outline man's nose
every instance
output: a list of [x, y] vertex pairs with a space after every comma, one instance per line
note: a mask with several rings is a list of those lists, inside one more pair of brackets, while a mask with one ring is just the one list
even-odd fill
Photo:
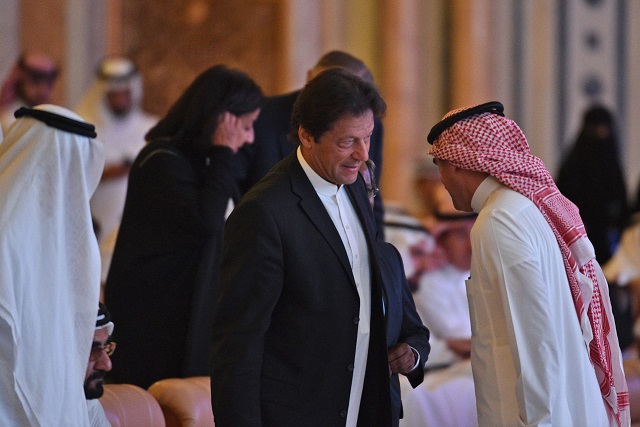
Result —
[[112, 363], [109, 355], [107, 355], [105, 351], [101, 355], [100, 359], [96, 362], [95, 367], [96, 369], [100, 369], [109, 372], [112, 368]]
[[365, 162], [369, 157], [369, 144], [363, 139], [356, 140], [353, 155], [353, 157], [360, 161]]

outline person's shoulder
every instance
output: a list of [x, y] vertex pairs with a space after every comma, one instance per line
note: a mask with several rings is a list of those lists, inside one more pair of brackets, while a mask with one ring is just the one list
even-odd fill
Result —
[[480, 214], [488, 215], [486, 213], [497, 214], [504, 213], [514, 215], [520, 210], [535, 206], [529, 198], [515, 190], [503, 185], [494, 192], [488, 199]]
[[273, 203], [277, 203], [284, 197], [288, 197], [292, 194], [291, 185], [293, 170], [297, 161], [294, 153], [279, 162], [243, 196], [242, 201], [253, 200], [261, 200], [269, 204]]
[[133, 165], [141, 168], [151, 163], [168, 161], [171, 162], [181, 162], [186, 161], [186, 158], [182, 152], [168, 139], [162, 138], [158, 138], [147, 143], [140, 151]]
[[301, 90], [298, 90], [287, 93], [271, 96], [266, 99], [265, 105], [286, 105], [290, 104], [293, 105], [299, 94], [300, 94]]
[[472, 238], [480, 234], [485, 239], [498, 239], [509, 235], [513, 240], [526, 241], [536, 237], [540, 230], [550, 228], [540, 209], [527, 197], [520, 193], [507, 187], [502, 187], [491, 196], [479, 214], [472, 230]]
[[276, 115], [283, 115], [289, 118], [295, 102], [300, 91], [295, 91], [289, 93], [267, 97], [261, 109], [261, 113], [258, 119], [268, 117]]

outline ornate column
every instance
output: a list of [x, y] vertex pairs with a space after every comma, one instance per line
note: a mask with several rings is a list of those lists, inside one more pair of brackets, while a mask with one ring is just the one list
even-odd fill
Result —
[[492, 46], [495, 41], [491, 38], [492, 21], [491, 16], [492, 0], [451, 0], [451, 9], [451, 106], [455, 108], [490, 100], [492, 92], [491, 64], [492, 56]]
[[[21, 0], [19, 10], [19, 26], [20, 44], [19, 51], [26, 50], [38, 50], [50, 55], [62, 68], [62, 74], [55, 85], [52, 102], [67, 106], [66, 97], [65, 65], [66, 61], [65, 18], [65, 0], [53, 0], [44, 2], [39, 0]], [[35, 27], [39, 31], [34, 31]], [[11, 62], [15, 61], [14, 57]]]
[[381, 187], [386, 202], [396, 201], [406, 206], [410, 203], [413, 178], [413, 166], [417, 154], [426, 148], [426, 134], [420, 132], [419, 125], [423, 119], [420, 115], [420, 98], [418, 89], [422, 83], [420, 77], [420, 54], [421, 48], [418, 15], [418, 0], [384, 0], [382, 4], [382, 52], [382, 68], [381, 91], [387, 103], [387, 114], [384, 120], [385, 132], [384, 137], [383, 172]]
[[19, 4], [18, 0], [0, 0], [0, 65], [0, 82], [9, 72], [19, 54], [19, 34], [18, 30], [19, 26]]

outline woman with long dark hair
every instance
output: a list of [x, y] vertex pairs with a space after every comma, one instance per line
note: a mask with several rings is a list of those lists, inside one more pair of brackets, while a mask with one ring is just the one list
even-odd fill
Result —
[[145, 135], [148, 143], [137, 156], [130, 173], [126, 202], [105, 290], [105, 301], [116, 325], [113, 337], [118, 343], [118, 350], [113, 356], [112, 381], [136, 384], [145, 388], [161, 378], [208, 375], [211, 330], [214, 313], [225, 213], [240, 196], [232, 172], [233, 157], [240, 147], [254, 141], [253, 126], [263, 102], [263, 94], [254, 81], [243, 72], [220, 65], [211, 68], [199, 75], [159, 122]]

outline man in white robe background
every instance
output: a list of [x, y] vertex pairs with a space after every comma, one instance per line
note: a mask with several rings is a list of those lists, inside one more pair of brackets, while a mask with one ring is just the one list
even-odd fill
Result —
[[145, 144], [145, 134], [157, 122], [157, 118], [142, 110], [142, 80], [135, 64], [126, 57], [107, 57], [101, 61], [98, 67], [96, 80], [81, 100], [76, 110], [79, 115], [96, 126], [96, 131], [105, 145], [105, 168], [99, 185], [91, 200], [92, 213], [100, 228], [99, 240], [101, 244], [118, 228], [123, 211], [126, 195], [129, 171], [134, 159]]
[[86, 426], [89, 422], [83, 386], [94, 332], [99, 289], [100, 259], [90, 214], [89, 200], [99, 181], [104, 163], [102, 145], [95, 137], [94, 127], [69, 110], [54, 105], [42, 105], [32, 109], [20, 109], [16, 114], [17, 120], [10, 126], [0, 148], [0, 426]]
[[6, 135], [10, 125], [15, 121], [14, 112], [21, 107], [31, 107], [41, 104], [51, 103], [55, 86], [59, 76], [59, 68], [54, 59], [44, 52], [34, 51], [23, 51], [0, 87], [0, 125]]
[[629, 401], [608, 293], [608, 287], [575, 206], [561, 194], [540, 159], [531, 155], [526, 138], [515, 122], [505, 117], [502, 104], [492, 102], [450, 112], [430, 132], [428, 140], [433, 146], [430, 152], [439, 168], [442, 180], [458, 210], [479, 213], [471, 233], [472, 255], [471, 275], [467, 285], [472, 331], [471, 357], [477, 401], [478, 421], [481, 426], [514, 425], [595, 426], [629, 425]]

